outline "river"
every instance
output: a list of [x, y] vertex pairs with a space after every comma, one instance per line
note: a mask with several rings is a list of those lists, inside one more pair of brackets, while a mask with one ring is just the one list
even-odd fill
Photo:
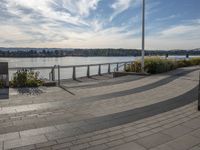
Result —
[[[59, 65], [63, 66], [74, 65], [96, 64], [105, 63], [120, 62], [129, 61], [133, 61], [137, 58], [135, 57], [48, 57], [44, 58], [0, 58], [0, 62], [9, 62], [9, 68], [18, 67], [35, 67], [50, 66]], [[72, 78], [72, 69], [61, 69], [61, 79], [67, 79]], [[76, 75], [77, 77], [81, 77], [86, 76], [87, 68], [85, 67], [83, 68], [77, 68], [76, 71]], [[44, 78], [48, 79], [50, 70], [38, 70], [36, 71], [40, 72], [40, 78]], [[90, 70], [90, 74], [93, 75], [97, 74], [98, 72], [98, 66], [94, 67], [91, 67]], [[101, 73], [106, 73], [108, 70], [108, 66], [102, 66], [101, 71], [103, 72]], [[168, 58], [174, 58], [178, 59], [181, 58], [185, 58], [185, 56], [171, 56]], [[17, 72], [15, 71], [9, 71], [9, 75], [10, 79], [11, 79], [14, 72]], [[111, 71], [113, 71], [116, 66], [117, 65], [111, 65]]]
[[[118, 62], [131, 61], [135, 60], [135, 57], [48, 57], [44, 58], [0, 58], [0, 61], [3, 62], [9, 62], [9, 68], [18, 67], [35, 67], [50, 66], [59, 65], [63, 66], [74, 65], [96, 64], [105, 63]], [[64, 79], [68, 79], [72, 77], [72, 69], [61, 69], [61, 78]], [[76, 70], [77, 74], [76, 72], [77, 77], [87, 76], [86, 75], [86, 68], [77, 68]], [[43, 78], [49, 78], [49, 74], [50, 70], [36, 70], [40, 72], [40, 77]], [[90, 74], [93, 75], [97, 74], [98, 70], [98, 67], [91, 67], [91, 69]], [[106, 73], [107, 69], [108, 71], [108, 66], [102, 66], [102, 73]], [[10, 79], [11, 79], [14, 72], [17, 72], [15, 71], [9, 71], [9, 73]], [[113, 71], [113, 69], [117, 66], [112, 65], [111, 67], [111, 71]]]

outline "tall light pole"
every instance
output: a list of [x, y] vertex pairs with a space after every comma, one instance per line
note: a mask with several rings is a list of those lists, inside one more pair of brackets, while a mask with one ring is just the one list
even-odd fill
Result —
[[140, 71], [144, 72], [144, 63], [145, 49], [145, 0], [141, 0], [143, 1], [142, 4], [142, 55], [141, 68], [142, 70]]

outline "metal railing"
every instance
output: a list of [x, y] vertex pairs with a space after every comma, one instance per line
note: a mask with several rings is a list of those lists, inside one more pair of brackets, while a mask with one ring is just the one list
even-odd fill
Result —
[[[71, 68], [72, 70], [72, 79], [75, 80], [77, 79], [76, 70], [78, 68], [86, 67], [87, 69], [86, 73], [86, 77], [91, 77], [91, 67], [98, 67], [98, 71], [97, 75], [102, 75], [102, 66], [107, 66], [107, 73], [110, 74], [114, 71], [120, 71], [118, 70], [122, 67], [120, 66], [126, 66], [124, 65], [132, 63], [132, 61], [128, 61], [126, 62], [121, 62], [103, 63], [94, 64], [76, 65], [71, 65], [65, 66], [57, 65], [51, 66], [33, 67], [15, 67], [9, 68], [9, 71], [21, 70], [25, 69], [34, 70], [50, 70], [49, 75], [49, 80], [52, 81], [57, 81], [58, 85], [60, 85], [61, 79], [61, 69], [67, 69]], [[111, 65], [115, 65], [117, 66], [113, 69], [115, 70], [111, 70]], [[56, 77], [56, 70], [57, 72], [57, 80]]]
[[114, 68], [114, 72], [120, 71], [118, 70], [122, 67], [123, 67], [123, 71], [127, 70], [126, 69], [126, 66], [134, 63], [134, 61], [130, 62], [127, 62], [120, 65], [118, 63], [116, 68]]
[[34, 70], [38, 70], [47, 69], [51, 69], [54, 67], [50, 66], [46, 66], [42, 67], [13, 67], [9, 68], [10, 71], [21, 70], [25, 69]]
[[54, 65], [51, 70], [49, 74], [49, 80], [54, 81], [55, 81], [55, 70], [57, 66], [55, 65]]
[[77, 79], [76, 73], [76, 69], [78, 68], [85, 67], [87, 68], [86, 75], [86, 77], [89, 77], [87, 78], [91, 77], [90, 72], [90, 68], [96, 66], [98, 67], [98, 71], [97, 75], [102, 75], [102, 71], [101, 71], [102, 66], [108, 66], [107, 71], [108, 74], [111, 74], [112, 70], [111, 72], [111, 65], [117, 65], [117, 70], [119, 70], [119, 64], [129, 64], [133, 62], [128, 61], [130, 62], [115, 62], [109, 63], [93, 64], [79, 65], [63, 66], [57, 65], [58, 73], [58, 86], [60, 83], [61, 79], [60, 75], [60, 71], [61, 69], [72, 68], [72, 79], [75, 80]]

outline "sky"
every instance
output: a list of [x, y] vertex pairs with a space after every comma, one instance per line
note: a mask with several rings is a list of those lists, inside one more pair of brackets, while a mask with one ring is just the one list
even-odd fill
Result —
[[[141, 49], [141, 11], [142, 0], [0, 0], [0, 47], [32, 47], [55, 48], [122, 48]], [[146, 32], [145, 49], [187, 49], [200, 48], [200, 0], [146, 0]]]

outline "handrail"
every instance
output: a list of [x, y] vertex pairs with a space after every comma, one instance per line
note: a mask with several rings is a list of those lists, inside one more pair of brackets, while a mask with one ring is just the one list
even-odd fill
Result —
[[29, 69], [34, 70], [47, 69], [52, 69], [52, 66], [46, 66], [42, 67], [12, 67], [8, 69], [11, 70], [16, 70]]
[[55, 69], [57, 66], [58, 65], [54, 65], [51, 69], [50, 73], [49, 74], [49, 80], [54, 81], [55, 81]]
[[128, 64], [130, 64], [134, 62], [134, 61], [130, 62], [126, 62], [114, 68], [114, 72], [118, 71], [119, 69], [120, 68], [124, 66], [124, 70], [125, 70], [125, 66]]
[[[125, 63], [129, 63], [133, 61], [128, 61], [126, 62], [117, 62], [105, 63], [91, 64], [77, 65], [62, 66], [59, 67], [61, 68], [65, 68], [80, 67], [95, 66], [104, 65], [115, 64], [119, 63], [117, 64]], [[52, 66], [44, 66], [42, 67], [12, 67], [8, 69], [10, 70], [14, 70], [29, 69], [34, 70], [47, 69], [51, 69], [54, 67]]]
[[[111, 73], [110, 68], [111, 65], [117, 64], [117, 68], [119, 68], [119, 64], [129, 64], [133, 62], [131, 61], [127, 61], [125, 62], [116, 62], [104, 63], [92, 64], [76, 65], [62, 66], [58, 65], [50, 66], [34, 67], [13, 67], [8, 69], [11, 70], [15, 70], [26, 69], [35, 70], [50, 69], [49, 76], [49, 80], [51, 81], [57, 81], [59, 86], [60, 84], [61, 79], [60, 74], [61, 74], [60, 70], [66, 68], [64, 69], [69, 68], [73, 68], [72, 73], [72, 79], [75, 80], [76, 80], [76, 68], [85, 67], [87, 67], [87, 72], [86, 76], [89, 77], [90, 77], [90, 67], [93, 66], [97, 66], [99, 67], [98, 71], [98, 75], [101, 75], [101, 66], [108, 65], [108, 71], [109, 75]], [[57, 77], [58, 77], [57, 80], [55, 78], [55, 70], [56, 68], [58, 72]]]
[[115, 64], [128, 63], [132, 62], [133, 61], [128, 61], [126, 62], [118, 62], [104, 63], [92, 64], [78, 65], [74, 65], [64, 66], [60, 66], [60, 68], [68, 68], [77, 67], [75, 68], [79, 67], [77, 68], [82, 67], [93, 66], [97, 66], [102, 65], [100, 66], [105, 65], [107, 65], [112, 64], [110, 65]]

